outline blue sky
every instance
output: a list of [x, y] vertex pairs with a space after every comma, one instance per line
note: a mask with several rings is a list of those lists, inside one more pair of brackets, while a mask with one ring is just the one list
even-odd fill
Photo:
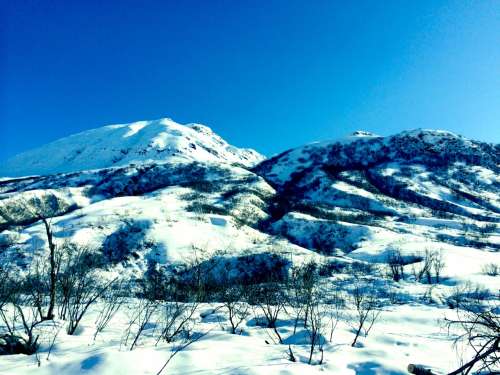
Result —
[[336, 138], [358, 129], [367, 130], [384, 135], [418, 127], [447, 129], [480, 140], [500, 143], [500, 1], [284, 1], [38, 1], [3, 1], [0, 22], [0, 160], [72, 133], [109, 124], [168, 117], [180, 122], [203, 122], [236, 146], [252, 147], [268, 155], [315, 140]]

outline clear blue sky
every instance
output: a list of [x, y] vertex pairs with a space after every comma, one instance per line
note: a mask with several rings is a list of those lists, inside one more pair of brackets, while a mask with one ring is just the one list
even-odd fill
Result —
[[319, 1], [244, 1], [61, 1], [3, 1], [0, 6], [0, 159], [76, 132], [109, 124], [168, 117], [180, 122], [204, 122], [234, 145], [252, 147], [268, 155], [308, 142], [339, 137], [360, 128], [384, 135], [418, 127], [447, 129], [480, 140], [500, 143], [500, 2], [496, 0], [472, 1]]

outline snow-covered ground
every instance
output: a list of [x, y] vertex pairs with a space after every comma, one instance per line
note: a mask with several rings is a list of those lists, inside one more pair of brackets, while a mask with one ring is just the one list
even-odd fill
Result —
[[[362, 336], [358, 347], [351, 347], [354, 334], [348, 318], [350, 312], [346, 310], [341, 311], [341, 320], [333, 332], [331, 343], [329, 327], [325, 332], [324, 359], [319, 365], [320, 353], [316, 351], [312, 364], [307, 364], [310, 340], [307, 331], [300, 326], [293, 335], [293, 319], [284, 312], [278, 322], [278, 330], [283, 338], [283, 344], [279, 344], [272, 330], [255, 324], [255, 314], [259, 316], [258, 310], [253, 310], [240, 327], [241, 333], [231, 334], [228, 329], [227, 312], [217, 304], [200, 305], [195, 315], [194, 334], [207, 334], [175, 355], [164, 370], [165, 374], [312, 374], [318, 373], [367, 375], [374, 374], [406, 374], [406, 368], [409, 363], [423, 364], [437, 373], [445, 373], [459, 366], [462, 353], [453, 346], [454, 336], [444, 328], [443, 320], [445, 316], [454, 317], [454, 311], [442, 306], [413, 303], [386, 307], [367, 337]], [[94, 339], [96, 315], [101, 306], [97, 304], [84, 319], [76, 335], [70, 336], [65, 333], [65, 321], [47, 322], [41, 329], [47, 333], [37, 356], [16, 355], [0, 357], [0, 374], [13, 375], [33, 374], [72, 375], [157, 374], [180, 342], [171, 344], [156, 343], [159, 327], [151, 320], [133, 351], [129, 351], [130, 341], [125, 345], [125, 333], [130, 319], [136, 308], [137, 301], [130, 300], [113, 318], [107, 328]], [[297, 361], [291, 362], [288, 355], [290, 345]], [[51, 349], [52, 339], [56, 333], [55, 343]]]

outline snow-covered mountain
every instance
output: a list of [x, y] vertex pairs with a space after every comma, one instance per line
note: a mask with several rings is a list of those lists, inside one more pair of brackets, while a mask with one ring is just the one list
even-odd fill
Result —
[[[467, 139], [445, 131], [417, 130], [384, 137], [360, 131], [340, 140], [313, 143], [287, 151], [265, 161], [256, 151], [236, 149], [203, 125], [180, 125], [168, 119], [110, 126], [80, 133], [17, 156], [1, 165], [1, 175], [30, 177], [5, 178], [0, 181], [0, 242], [5, 243], [0, 259], [16, 257], [20, 265], [27, 264], [33, 255], [33, 238], [43, 239], [43, 229], [34, 211], [43, 210], [44, 215], [52, 217], [59, 238], [74, 238], [88, 243], [106, 255], [108, 262], [132, 270], [138, 278], [152, 260], [166, 265], [187, 260], [195, 247], [211, 253], [223, 250], [235, 256], [280, 250], [337, 262], [366, 261], [383, 263], [387, 250], [395, 247], [410, 254], [434, 246], [475, 253], [477, 271], [486, 258], [486, 252], [500, 250], [500, 146]], [[110, 254], [110, 247], [116, 247], [116, 240], [127, 245], [117, 254]], [[23, 227], [20, 236], [14, 236], [12, 229]], [[27, 202], [37, 209], [26, 209]]]
[[[474, 141], [448, 132], [420, 129], [384, 137], [365, 132], [359, 132], [340, 140], [314, 143], [284, 152], [259, 164], [254, 170], [275, 188], [279, 197], [273, 207], [276, 213], [272, 227], [281, 234], [304, 246], [332, 254], [338, 249], [363, 253], [374, 246], [373, 239], [382, 228], [391, 230], [383, 235], [397, 234], [403, 242], [407, 233], [417, 234], [424, 228], [423, 237], [444, 243], [499, 249], [498, 224], [500, 220], [500, 146]], [[463, 231], [470, 233], [464, 237]]]
[[[459, 298], [479, 298], [498, 304], [500, 249], [500, 146], [474, 141], [445, 131], [417, 130], [384, 137], [360, 130], [341, 140], [317, 142], [287, 151], [266, 160], [255, 151], [235, 148], [203, 125], [181, 125], [167, 119], [100, 128], [77, 134], [20, 155], [0, 164], [0, 209], [0, 265], [7, 265], [22, 275], [37, 258], [47, 258], [46, 233], [39, 215], [49, 217], [56, 244], [77, 243], [91, 250], [101, 276], [121, 276], [131, 294], [151, 270], [185, 276], [194, 260], [207, 264], [212, 276], [228, 285], [266, 281], [266, 277], [287, 274], [293, 264], [316, 260], [325, 299], [341, 294], [348, 302], [352, 284], [364, 279], [380, 305], [384, 305], [383, 318], [359, 347], [351, 348], [353, 305], [345, 306], [333, 341], [321, 350], [322, 365], [310, 366], [304, 363], [310, 335], [305, 328], [294, 326], [292, 316], [283, 310], [278, 328], [285, 344], [269, 343], [273, 333], [248, 315], [243, 326], [245, 334], [231, 335], [223, 330], [228, 320], [221, 306], [210, 305], [193, 319], [209, 333], [194, 351], [181, 352], [169, 369], [178, 374], [195, 369], [201, 373], [218, 373], [221, 362], [225, 371], [241, 372], [242, 366], [255, 373], [282, 372], [300, 374], [308, 372], [404, 374], [409, 360], [428, 365], [437, 371], [456, 367], [452, 344], [455, 336], [447, 337], [437, 323]], [[28, 356], [7, 356], [0, 365], [8, 373], [86, 373], [90, 362], [93, 373], [156, 373], [166, 354], [153, 343], [136, 351], [122, 351], [121, 338], [135, 305], [131, 304], [115, 318], [113, 329], [103, 333], [101, 341], [88, 345], [94, 330], [95, 312], [83, 320], [83, 333], [76, 336], [61, 335], [52, 358], [40, 367], [32, 365]], [[400, 256], [403, 278], [398, 281], [391, 278], [388, 263], [397, 252]], [[436, 275], [417, 276], [431, 256]], [[297, 363], [285, 360], [287, 350], [299, 353]], [[147, 372], [144, 354], [153, 359]], [[151, 343], [155, 335], [147, 334], [143, 341]], [[212, 361], [200, 361], [200, 353]]]
[[133, 163], [160, 162], [168, 160], [179, 159], [204, 162], [231, 163], [237, 163], [247, 166], [251, 166], [264, 159], [262, 155], [250, 149], [240, 149], [230, 145], [206, 126], [198, 124], [181, 125], [167, 118], [151, 121], [141, 121], [128, 124], [112, 125], [86, 131], [58, 140], [33, 150], [18, 155], [0, 164], [0, 176], [17, 177], [31, 175], [42, 175], [104, 168], [127, 165]]

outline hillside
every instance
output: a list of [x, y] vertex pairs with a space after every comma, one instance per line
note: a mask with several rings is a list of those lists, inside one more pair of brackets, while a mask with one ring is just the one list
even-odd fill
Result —
[[[353, 292], [349, 288], [360, 279], [369, 282], [388, 318], [381, 325], [386, 328], [365, 339], [356, 354], [350, 353], [348, 312], [340, 327], [340, 353], [347, 353], [344, 361], [338, 361], [337, 344], [327, 344], [325, 371], [358, 374], [402, 374], [409, 360], [429, 361], [437, 369], [454, 367], [451, 338], [440, 337], [435, 323], [458, 296], [477, 289], [486, 300], [498, 304], [499, 276], [484, 271], [488, 265], [500, 265], [500, 146], [471, 140], [445, 131], [417, 130], [384, 137], [361, 131], [342, 139], [309, 144], [266, 159], [255, 151], [233, 147], [204, 125], [180, 125], [168, 119], [102, 127], [71, 136], [22, 154], [0, 164], [0, 232], [0, 264], [24, 276], [37, 259], [45, 259], [47, 252], [45, 229], [39, 215], [49, 218], [57, 244], [76, 243], [89, 248], [103, 278], [118, 276], [125, 281], [132, 296], [151, 271], [180, 275], [201, 259], [215, 281], [230, 284], [262, 282], [275, 273], [280, 277], [311, 260], [318, 264], [323, 296]], [[269, 352], [262, 342], [269, 339], [255, 320], [247, 319], [241, 336], [232, 336], [235, 358], [244, 357], [246, 341], [259, 348], [254, 361], [276, 364], [276, 372], [304, 373], [307, 339], [290, 326], [292, 320], [284, 318], [279, 328], [286, 342], [301, 354], [296, 367], [292, 368], [289, 361], [277, 359], [284, 347], [277, 344]], [[111, 373], [117, 365], [104, 341], [94, 349], [82, 348], [74, 358], [62, 355], [57, 363], [43, 369], [48, 373], [69, 371], [75, 374], [95, 349], [100, 354], [92, 373]], [[212, 312], [200, 317], [200, 325], [215, 332], [199, 345], [217, 358], [221, 355], [211, 343], [224, 341], [225, 329], [217, 331], [228, 318], [209, 303], [203, 307]], [[425, 278], [417, 273], [431, 253], [438, 274]], [[405, 319], [416, 313], [411, 323], [415, 330], [425, 331], [427, 336], [412, 337], [403, 332]], [[389, 268], [396, 254], [402, 274], [396, 278]], [[153, 369], [141, 370], [120, 353], [120, 358], [138, 373], [153, 373]], [[391, 355], [395, 344], [405, 349], [400, 356]], [[446, 353], [442, 358], [428, 359], [436, 349]], [[119, 333], [108, 332], [108, 339], [119, 343]], [[253, 356], [242, 360], [252, 373]], [[185, 361], [175, 366], [180, 374], [186, 371]], [[228, 372], [239, 367], [239, 360], [232, 360]], [[158, 362], [158, 348], [147, 352]], [[127, 316], [121, 315], [119, 324], [126, 326]], [[193, 366], [210, 374], [199, 362]], [[90, 320], [85, 323], [86, 330], [94, 329]], [[18, 364], [7, 362], [8, 368], [17, 369]], [[83, 346], [87, 334], [76, 340]], [[383, 331], [392, 331], [389, 338]]]

